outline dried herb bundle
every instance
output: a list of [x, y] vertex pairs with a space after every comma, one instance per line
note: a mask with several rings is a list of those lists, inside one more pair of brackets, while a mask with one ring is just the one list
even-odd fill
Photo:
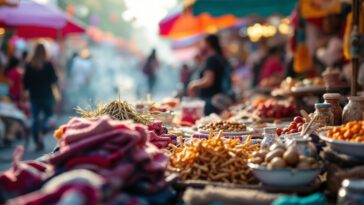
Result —
[[138, 113], [133, 106], [129, 104], [125, 101], [117, 100], [115, 100], [107, 104], [97, 104], [95, 109], [93, 110], [86, 110], [79, 107], [76, 108], [76, 112], [85, 118], [92, 118], [104, 115], [108, 115], [112, 118], [116, 120], [132, 120], [137, 123], [145, 124], [145, 125], [149, 124], [151, 120], [151, 116], [147, 114], [143, 113]]

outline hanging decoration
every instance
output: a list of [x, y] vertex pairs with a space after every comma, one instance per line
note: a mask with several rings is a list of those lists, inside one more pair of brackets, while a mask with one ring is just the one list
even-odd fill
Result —
[[306, 19], [309, 18], [317, 18], [324, 17], [330, 14], [337, 14], [341, 12], [341, 9], [340, 0], [300, 0], [300, 12], [302, 17]]
[[299, 28], [297, 29], [296, 38], [296, 46], [294, 54], [294, 71], [298, 73], [303, 73], [308, 71], [312, 69], [312, 57], [306, 44], [306, 35], [305, 33], [306, 29], [306, 25], [305, 20], [301, 18], [299, 21]]

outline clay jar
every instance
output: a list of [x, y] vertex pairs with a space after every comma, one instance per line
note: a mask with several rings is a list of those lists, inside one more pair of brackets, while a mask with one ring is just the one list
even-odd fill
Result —
[[328, 103], [332, 105], [331, 109], [334, 115], [334, 125], [341, 125], [342, 121], [342, 109], [340, 105], [340, 101], [341, 95], [338, 93], [327, 93], [323, 95], [323, 97], [325, 101], [324, 103]]
[[346, 123], [351, 121], [362, 120], [362, 114], [364, 110], [364, 97], [360, 96], [352, 96], [348, 97], [349, 101], [347, 105], [344, 108], [342, 117], [343, 123]]

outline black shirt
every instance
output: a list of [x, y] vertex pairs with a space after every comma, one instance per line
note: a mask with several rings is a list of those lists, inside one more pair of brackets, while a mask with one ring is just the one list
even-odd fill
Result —
[[29, 91], [31, 100], [32, 99], [46, 99], [53, 98], [52, 85], [58, 81], [54, 68], [51, 62], [46, 62], [41, 70], [33, 67], [29, 64], [26, 67], [26, 69], [24, 77], [24, 88]]
[[217, 94], [221, 92], [221, 90], [224, 72], [224, 63], [223, 65], [224, 58], [221, 56], [215, 54], [211, 56], [206, 59], [206, 63], [201, 73], [201, 77], [202, 77], [204, 72], [208, 70], [213, 72], [214, 74], [214, 83], [209, 88], [201, 89], [200, 92], [200, 97], [205, 98], [210, 98]]

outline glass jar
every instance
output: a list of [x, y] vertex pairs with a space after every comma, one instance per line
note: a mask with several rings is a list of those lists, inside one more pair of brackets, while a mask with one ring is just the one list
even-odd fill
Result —
[[341, 95], [338, 93], [327, 93], [323, 95], [323, 97], [325, 101], [324, 103], [328, 103], [332, 105], [332, 107], [331, 108], [334, 115], [334, 125], [341, 125], [342, 121], [342, 109], [340, 105], [340, 101]]
[[261, 149], [269, 149], [269, 147], [273, 144], [278, 141], [276, 137], [276, 128], [274, 127], [265, 127], [263, 133], [263, 140], [261, 142]]
[[315, 109], [314, 116], [312, 116], [316, 119], [314, 121], [319, 127], [330, 126], [334, 125], [334, 115], [331, 108], [332, 106], [331, 104], [327, 103], [316, 103], [315, 105]]
[[343, 118], [343, 123], [346, 123], [352, 121], [358, 120], [362, 120], [362, 114], [364, 110], [364, 97], [360, 96], [351, 96], [347, 98], [349, 99], [349, 101], [347, 105], [344, 107], [343, 111], [342, 120]]
[[293, 139], [289, 145], [286, 146], [290, 147], [294, 147], [300, 155], [302, 155], [308, 157], [316, 158], [317, 152], [317, 150], [315, 146], [311, 141], [311, 138], [304, 137], [306, 138], [299, 138]]
[[364, 180], [345, 179], [344, 181], [343, 179], [342, 185], [338, 193], [338, 197], [337, 204], [340, 205], [364, 205]]

